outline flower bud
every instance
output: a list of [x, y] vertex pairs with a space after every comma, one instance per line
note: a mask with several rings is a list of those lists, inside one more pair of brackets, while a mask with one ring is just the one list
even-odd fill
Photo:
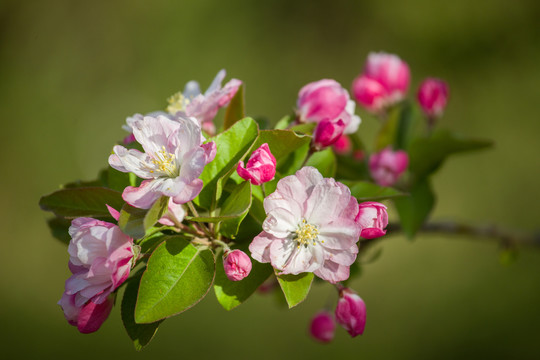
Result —
[[366, 320], [366, 307], [364, 301], [352, 290], [348, 288], [340, 289], [340, 296], [335, 312], [335, 316], [338, 323], [353, 337], [363, 334]]
[[384, 87], [379, 82], [364, 75], [359, 75], [353, 82], [352, 89], [353, 95], [358, 103], [369, 111], [374, 113], [379, 111], [386, 105], [387, 93]]
[[400, 101], [404, 98], [409, 86], [410, 78], [410, 71], [408, 65], [396, 55], [381, 52], [379, 53], [369, 53], [364, 71], [353, 83], [353, 93], [357, 101], [369, 111], [376, 112], [385, 107]]
[[332, 341], [334, 337], [335, 328], [336, 326], [333, 317], [329, 312], [325, 311], [321, 311], [314, 316], [311, 321], [310, 328], [310, 333], [313, 338], [323, 343], [328, 343]]
[[355, 222], [362, 228], [360, 236], [366, 239], [371, 239], [380, 237], [386, 234], [386, 230], [385, 229], [388, 224], [388, 216], [386, 206], [377, 202], [364, 202], [359, 204], [359, 211], [356, 217]]
[[335, 152], [336, 153], [340, 155], [344, 155], [350, 153], [352, 148], [352, 144], [350, 139], [347, 135], [343, 135], [338, 138], [336, 142], [332, 145]]
[[344, 132], [348, 134], [356, 132], [361, 121], [359, 117], [355, 114], [355, 103], [350, 98], [348, 91], [342, 87], [336, 80], [324, 79], [306, 85], [300, 90], [297, 102], [297, 114], [299, 122], [312, 122], [319, 123], [324, 120], [332, 120], [341, 119], [345, 125]]
[[318, 123], [314, 131], [313, 136], [313, 147], [318, 150], [323, 149], [335, 143], [343, 134], [345, 127], [345, 123], [340, 119], [325, 119]]
[[408, 155], [404, 150], [393, 151], [389, 146], [378, 153], [371, 155], [369, 162], [369, 168], [372, 177], [378, 185], [385, 186], [391, 186], [396, 183], [401, 174], [407, 169], [408, 163]]
[[270, 151], [268, 144], [264, 143], [256, 150], [252, 154], [244, 168], [244, 161], [240, 161], [237, 167], [237, 172], [240, 177], [247, 181], [249, 181], [254, 185], [260, 185], [273, 179], [275, 175], [276, 167], [276, 160]]
[[251, 270], [252, 266], [251, 260], [247, 254], [240, 250], [234, 250], [225, 253], [223, 261], [224, 270], [226, 275], [229, 280], [234, 281], [239, 281], [243, 279], [248, 276]]
[[343, 112], [346, 107], [349, 97], [347, 92], [339, 83], [334, 80], [328, 79], [324, 79], [319, 81], [313, 82], [306, 85], [300, 90], [297, 102], [298, 112], [301, 122], [319, 122], [325, 119], [335, 119]]
[[425, 114], [430, 118], [440, 117], [445, 109], [447, 102], [449, 93], [447, 84], [443, 80], [435, 78], [426, 78], [421, 84], [418, 91], [417, 98], [420, 105]]

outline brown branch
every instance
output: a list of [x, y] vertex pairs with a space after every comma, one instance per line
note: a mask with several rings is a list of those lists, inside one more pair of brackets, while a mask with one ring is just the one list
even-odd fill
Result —
[[[419, 233], [444, 234], [453, 235], [463, 235], [476, 238], [499, 241], [504, 248], [514, 248], [518, 246], [523, 246], [540, 247], [540, 233], [526, 233], [522, 231], [518, 231], [505, 229], [492, 225], [478, 226], [447, 221], [445, 222], [432, 222], [424, 224], [419, 231]], [[400, 223], [389, 223], [387, 227], [387, 235], [400, 234], [403, 230]], [[368, 246], [387, 237], [385, 236], [379, 238], [362, 240], [360, 243], [361, 247], [367, 248]]]

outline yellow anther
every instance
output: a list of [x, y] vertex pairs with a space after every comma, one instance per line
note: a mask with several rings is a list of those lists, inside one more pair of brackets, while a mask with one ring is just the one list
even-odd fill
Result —
[[[154, 154], [155, 158], [151, 160], [156, 166], [159, 171], [165, 173], [171, 177], [175, 176], [177, 171], [176, 160], [175, 155], [171, 153], [167, 152], [166, 148], [162, 145], [162, 149], [158, 152]], [[153, 173], [154, 171], [152, 170], [149, 172]]]
[[179, 111], [183, 111], [185, 110], [187, 106], [191, 101], [192, 96], [189, 98], [185, 97], [181, 92], [178, 92], [167, 99], [167, 100], [169, 104], [167, 108], [167, 112], [174, 114]]
[[299, 247], [302, 245], [307, 245], [311, 243], [316, 246], [316, 242], [319, 232], [317, 227], [311, 224], [307, 223], [305, 219], [302, 219], [302, 221], [299, 225], [297, 230], [295, 230], [296, 235], [295, 239], [297, 242]]

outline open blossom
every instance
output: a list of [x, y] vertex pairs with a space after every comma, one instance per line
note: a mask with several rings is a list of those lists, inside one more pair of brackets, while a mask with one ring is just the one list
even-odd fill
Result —
[[70, 255], [69, 268], [73, 275], [66, 281], [64, 294], [59, 303], [62, 307], [69, 323], [77, 327], [82, 332], [91, 332], [96, 330], [107, 317], [112, 306], [110, 294], [128, 278], [134, 257], [133, 246], [133, 240], [122, 232], [119, 227], [113, 224], [91, 218], [78, 218], [73, 220], [69, 232], [71, 239], [68, 249]]
[[167, 211], [158, 221], [160, 224], [168, 226], [174, 226], [181, 223], [185, 216], [186, 212], [183, 205], [175, 203], [171, 197], [168, 203]]
[[388, 224], [388, 220], [387, 207], [381, 203], [375, 202], [363, 202], [359, 204], [359, 211], [356, 218], [357, 223], [359, 224], [362, 230], [360, 235], [362, 238], [369, 239], [380, 237], [386, 234], [386, 230], [385, 229]]
[[355, 103], [350, 98], [348, 91], [342, 87], [339, 83], [331, 79], [323, 79], [306, 85], [300, 90], [297, 102], [297, 115], [300, 122], [313, 122], [318, 123], [325, 119], [330, 120], [341, 119], [345, 124], [344, 134], [352, 133], [356, 132], [361, 120], [355, 113]]
[[312, 318], [310, 325], [310, 333], [313, 338], [323, 343], [330, 343], [333, 339], [336, 326], [333, 318], [331, 314], [326, 311], [321, 311]]
[[385, 107], [400, 101], [404, 98], [409, 86], [410, 80], [410, 71], [408, 65], [396, 55], [381, 52], [377, 53], [369, 53], [364, 72], [357, 77], [353, 83], [353, 94], [356, 100], [369, 111], [376, 112]]
[[128, 149], [118, 145], [113, 148], [114, 153], [109, 158], [109, 163], [114, 169], [124, 172], [132, 172], [139, 177], [145, 179], [139, 187], [127, 187], [123, 193], [123, 199], [133, 206], [140, 208], [150, 208], [156, 200], [162, 196], [172, 197], [175, 203], [182, 204], [190, 201], [198, 195], [204, 185], [199, 177], [207, 163], [214, 159], [216, 151], [215, 143], [202, 144], [204, 139], [201, 134], [201, 129], [195, 120], [177, 115], [174, 120], [163, 116], [153, 117], [147, 116], [135, 119], [131, 123], [135, 138], [142, 146], [145, 152], [143, 153], [136, 149]]
[[276, 160], [271, 152], [267, 143], [264, 143], [256, 150], [251, 155], [245, 166], [243, 161], [240, 161], [237, 167], [237, 172], [239, 176], [245, 180], [250, 182], [254, 185], [260, 185], [273, 179], [276, 171]]
[[252, 268], [252, 264], [249, 256], [242, 251], [237, 249], [235, 250], [226, 252], [224, 256], [223, 263], [225, 274], [229, 280], [234, 281], [239, 281], [243, 279], [248, 276]]
[[366, 318], [366, 306], [363, 300], [352, 290], [348, 288], [344, 288], [340, 290], [340, 296], [335, 312], [337, 322], [346, 330], [347, 330], [352, 337], [363, 334], [365, 328]]
[[399, 178], [407, 168], [408, 164], [408, 155], [404, 150], [393, 151], [389, 146], [378, 153], [371, 155], [369, 162], [369, 168], [372, 177], [378, 185], [385, 186], [391, 186], [395, 184]]
[[183, 92], [175, 94], [168, 99], [169, 105], [166, 110], [173, 115], [182, 112], [185, 116], [194, 117], [201, 123], [203, 129], [211, 134], [215, 134], [215, 127], [212, 121], [221, 107], [226, 106], [236, 93], [243, 82], [233, 78], [222, 87], [221, 84], [226, 75], [226, 71], [222, 68], [218, 73], [207, 90], [202, 94], [200, 88], [199, 83], [195, 81], [190, 81], [186, 84]]
[[312, 272], [319, 277], [332, 283], [345, 280], [349, 277], [349, 267], [355, 261], [358, 250], [357, 243], [361, 230], [355, 219], [358, 212], [358, 204], [347, 187], [331, 178], [324, 178], [314, 167], [304, 167], [292, 175], [285, 177], [278, 182], [276, 191], [264, 199], [264, 208], [267, 216], [262, 226], [264, 231], [254, 238], [249, 247], [253, 259], [264, 263], [268, 262], [282, 274], [297, 274], [305, 272]]
[[446, 106], [448, 98], [449, 92], [447, 84], [443, 80], [435, 78], [426, 78], [420, 85], [417, 96], [418, 101], [422, 109], [427, 116], [432, 118], [441, 116]]

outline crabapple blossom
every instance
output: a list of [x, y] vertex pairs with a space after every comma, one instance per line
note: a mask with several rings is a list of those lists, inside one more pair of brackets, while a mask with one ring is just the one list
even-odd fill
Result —
[[194, 119], [177, 115], [173, 120], [160, 115], [154, 118], [150, 116], [138, 117], [131, 122], [135, 138], [142, 146], [145, 152], [143, 153], [136, 149], [127, 149], [122, 146], [118, 145], [113, 148], [113, 153], [109, 158], [109, 163], [114, 169], [124, 172], [132, 172], [139, 177], [145, 179], [139, 187], [127, 186], [122, 195], [123, 199], [131, 205], [140, 208], [150, 208], [156, 200], [163, 196], [171, 197], [175, 203], [182, 204], [190, 201], [198, 195], [204, 183], [199, 178], [206, 164], [215, 158], [216, 149], [214, 141], [203, 145], [203, 139], [200, 128]]
[[323, 343], [330, 343], [333, 339], [336, 326], [332, 315], [328, 312], [323, 310], [316, 314], [312, 319], [310, 325], [310, 333], [313, 338]]
[[421, 84], [418, 91], [417, 96], [418, 101], [422, 109], [427, 116], [431, 118], [440, 117], [445, 109], [447, 103], [449, 92], [447, 84], [443, 80], [435, 78], [426, 78]]
[[346, 135], [341, 135], [337, 140], [332, 146], [335, 152], [336, 153], [342, 155], [348, 154], [351, 150], [352, 148], [352, 144], [350, 138]]
[[355, 103], [350, 98], [348, 91], [342, 87], [339, 83], [331, 79], [323, 79], [306, 85], [300, 90], [297, 102], [297, 115], [300, 122], [313, 122], [318, 123], [325, 119], [330, 120], [341, 119], [345, 125], [344, 134], [352, 133], [356, 132], [361, 121], [359, 116], [355, 115]]
[[201, 123], [202, 127], [208, 134], [215, 134], [215, 127], [212, 121], [220, 108], [227, 105], [243, 82], [237, 79], [232, 79], [222, 87], [221, 84], [226, 75], [226, 71], [222, 68], [218, 73], [207, 90], [202, 94], [200, 88], [199, 83], [195, 81], [190, 81], [186, 84], [183, 92], [179, 92], [175, 94], [168, 99], [169, 105], [166, 110], [170, 113], [174, 115], [180, 112], [184, 115], [190, 117], [194, 117]]
[[273, 179], [276, 171], [276, 159], [272, 154], [267, 143], [264, 143], [252, 153], [245, 167], [243, 161], [240, 161], [237, 167], [237, 172], [239, 176], [245, 180], [250, 182], [254, 185], [260, 185]]
[[363, 334], [365, 328], [366, 318], [366, 307], [364, 301], [352, 290], [348, 288], [344, 288], [340, 290], [338, 303], [335, 310], [336, 321], [353, 337]]
[[69, 229], [71, 240], [68, 247], [68, 252], [70, 256], [69, 267], [73, 275], [65, 282], [65, 292], [59, 303], [63, 308], [66, 318], [70, 324], [77, 326], [81, 332], [97, 330], [110, 311], [108, 296], [125, 281], [129, 275], [134, 257], [133, 239], [123, 233], [117, 225], [91, 218], [74, 218]]
[[362, 238], [369, 239], [380, 237], [386, 234], [386, 230], [385, 229], [388, 224], [388, 220], [387, 207], [381, 203], [375, 202], [363, 202], [359, 204], [359, 211], [356, 217], [356, 221], [360, 226], [362, 230], [360, 235]]
[[369, 163], [369, 167], [371, 175], [377, 184], [383, 186], [391, 186], [395, 184], [399, 178], [407, 168], [409, 162], [407, 153], [402, 150], [393, 151], [390, 146], [370, 156]]
[[345, 280], [349, 277], [349, 267], [355, 261], [358, 250], [357, 243], [361, 229], [355, 219], [358, 212], [358, 202], [351, 195], [349, 188], [331, 178], [323, 178], [317, 169], [308, 166], [297, 171], [295, 175], [284, 177], [278, 182], [276, 191], [264, 199], [264, 208], [267, 216], [263, 223], [263, 232], [254, 238], [249, 247], [253, 259], [265, 263], [269, 262], [281, 274], [299, 274], [305, 272], [312, 272], [319, 277], [332, 283]]
[[223, 263], [225, 273], [228, 279], [232, 281], [239, 281], [243, 279], [248, 276], [252, 268], [252, 264], [249, 256], [242, 251], [237, 249], [232, 251], [227, 251], [224, 256]]

